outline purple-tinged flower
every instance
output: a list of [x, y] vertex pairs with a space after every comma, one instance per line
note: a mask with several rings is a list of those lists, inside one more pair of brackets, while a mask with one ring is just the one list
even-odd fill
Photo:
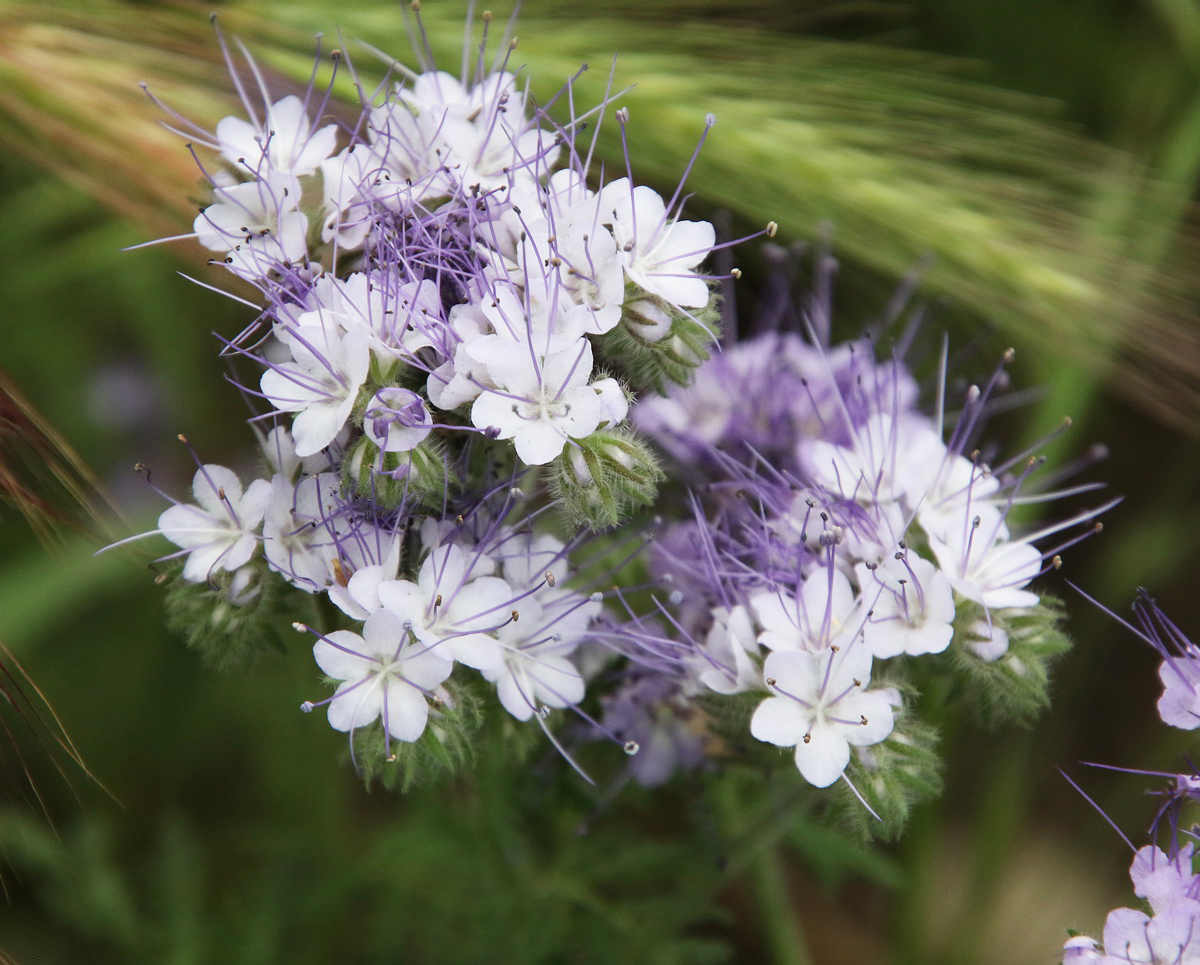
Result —
[[378, 391], [368, 404], [364, 414], [364, 428], [368, 436], [385, 452], [407, 452], [423, 441], [433, 429], [431, 417], [422, 397], [416, 393], [399, 387], [388, 387]]

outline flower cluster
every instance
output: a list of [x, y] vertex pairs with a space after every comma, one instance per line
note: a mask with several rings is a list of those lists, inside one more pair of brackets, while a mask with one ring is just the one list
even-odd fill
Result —
[[[1149, 911], [1123, 907], [1109, 912], [1102, 932], [1103, 945], [1087, 935], [1072, 935], [1064, 945], [1062, 962], [1107, 964], [1132, 963], [1184, 965], [1200, 962], [1200, 874], [1194, 870], [1195, 847], [1190, 841], [1180, 844], [1180, 819], [1184, 803], [1200, 801], [1200, 775], [1134, 771], [1166, 780], [1166, 789], [1158, 793], [1162, 800], [1149, 831], [1155, 843], [1136, 849], [1127, 837], [1125, 841], [1135, 853], [1130, 872], [1135, 896], [1144, 900]], [[1200, 651], [1143, 591], [1134, 604], [1136, 626], [1122, 622], [1164, 657], [1159, 674], [1165, 689], [1157, 705], [1162, 722], [1181, 729], [1195, 730], [1200, 724], [1196, 710], [1196, 665]], [[1166, 851], [1157, 847], [1157, 841], [1166, 835]]]
[[[932, 733], [911, 710], [914, 658], [961, 679], [963, 694], [986, 713], [1027, 716], [1046, 702], [1047, 664], [1064, 646], [1054, 607], [1029, 586], [1058, 556], [1035, 541], [1095, 516], [1095, 509], [1039, 532], [1020, 532], [1010, 518], [1016, 505], [1056, 495], [1035, 483], [1039, 459], [994, 460], [978, 444], [984, 419], [1005, 382], [1010, 352], [982, 388], [971, 386], [949, 419], [944, 357], [934, 419], [920, 409], [918, 383], [897, 351], [886, 358], [868, 338], [836, 347], [811, 317], [805, 333], [772, 329], [712, 352], [720, 315], [715, 280], [702, 266], [717, 245], [712, 225], [683, 218], [681, 185], [668, 200], [628, 176], [604, 183], [580, 132], [605, 120], [608, 104], [578, 115], [571, 83], [565, 124], [537, 105], [502, 53], [498, 63], [454, 76], [431, 68], [384, 81], [350, 125], [329, 122], [316, 94], [273, 100], [253, 63], [258, 97], [239, 81], [247, 114], [195, 135], [218, 159], [193, 235], [238, 282], [256, 292], [257, 321], [224, 344], [224, 354], [256, 375], [244, 385], [266, 470], [247, 485], [224, 466], [200, 465], [191, 502], [172, 505], [158, 523], [182, 563], [170, 602], [173, 624], [224, 662], [289, 624], [316, 637], [312, 655], [334, 691], [302, 708], [326, 707], [330, 724], [385, 761], [429, 747], [443, 763], [459, 756], [491, 706], [540, 727], [561, 751], [601, 734], [625, 746], [633, 776], [648, 786], [717, 757], [788, 747], [805, 782], [821, 789], [843, 780], [871, 811], [894, 816], [938, 783]], [[581, 724], [555, 737], [546, 719], [569, 707]], [[614, 111], [624, 141], [630, 116]], [[664, 473], [652, 445], [669, 456]]]
[[[869, 339], [832, 348], [790, 332], [771, 331], [731, 346], [700, 369], [691, 385], [638, 403], [633, 420], [679, 462], [681, 476], [692, 479], [691, 517], [663, 524], [650, 558], [653, 574], [673, 589], [673, 612], [627, 621], [611, 632], [643, 670], [669, 679], [679, 707], [716, 695], [759, 694], [747, 727], [753, 738], [793, 750], [797, 768], [809, 783], [823, 788], [846, 776], [852, 760], [869, 784], [880, 778], [887, 752], [901, 746], [910, 757], [919, 742], [903, 719], [908, 659], [947, 654], [939, 666], [1009, 688], [1010, 712], [1025, 714], [1045, 699], [1045, 663], [1061, 648], [1053, 610], [1029, 586], [1077, 536], [1045, 550], [1034, 541], [1073, 525], [1090, 523], [1097, 509], [1039, 531], [1016, 536], [1008, 521], [1015, 505], [1048, 497], [1031, 478], [1041, 461], [1021, 458], [990, 465], [976, 445], [978, 429], [1013, 355], [1009, 351], [984, 387], [970, 387], [952, 429], [944, 428], [944, 387], [933, 420], [918, 408], [918, 384], [898, 357], [879, 361]], [[619, 722], [634, 734], [696, 726], [657, 712], [637, 717], [623, 700]], [[675, 742], [681, 763], [688, 757], [687, 743]], [[670, 773], [660, 760], [649, 779]]]

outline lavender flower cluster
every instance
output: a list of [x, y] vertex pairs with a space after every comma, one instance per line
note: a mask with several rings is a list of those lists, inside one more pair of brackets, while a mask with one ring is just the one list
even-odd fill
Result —
[[[1095, 517], [1095, 509], [1036, 533], [1014, 535], [1008, 516], [1017, 503], [1054, 496], [1031, 480], [1041, 462], [1027, 454], [997, 463], [976, 444], [1012, 353], [982, 388], [971, 386], [955, 419], [947, 417], [945, 352], [934, 419], [918, 408], [918, 384], [897, 353], [880, 361], [870, 340], [834, 347], [811, 315], [798, 332], [769, 329], [709, 357], [719, 318], [716, 278], [701, 267], [718, 245], [711, 224], [682, 218], [682, 184], [668, 200], [628, 176], [605, 182], [581, 133], [604, 122], [611, 100], [578, 114], [571, 82], [563, 90], [570, 120], [558, 125], [508, 68], [509, 46], [485, 66], [486, 38], [461, 75], [403, 69], [363, 101], [357, 122], [321, 126], [327, 104], [312, 93], [275, 100], [248, 54], [254, 89], [237, 82], [247, 115], [192, 134], [220, 160], [192, 234], [237, 281], [253, 288], [257, 321], [223, 347], [226, 355], [257, 373], [247, 385], [266, 473], [247, 485], [221, 465], [199, 466], [193, 500], [164, 511], [156, 531], [178, 546], [182, 566], [170, 599], [173, 621], [201, 647], [266, 638], [281, 619], [317, 636], [312, 656], [335, 690], [302, 708], [326, 707], [331, 726], [393, 761], [415, 745], [462, 746], [491, 696], [517, 721], [535, 720], [571, 761], [571, 754], [546, 723], [554, 709], [573, 709], [581, 723], [571, 738], [610, 737], [625, 747], [633, 775], [648, 786], [748, 743], [792, 748], [799, 773], [816, 788], [844, 781], [873, 811], [937, 783], [931, 736], [910, 709], [917, 657], [960, 679], [970, 700], [1020, 717], [1046, 702], [1047, 665], [1064, 647], [1055, 608], [1028, 585], [1059, 558], [1035, 541]], [[614, 111], [624, 141], [630, 116]], [[667, 455], [665, 474], [647, 438]]]
[[[1063, 965], [1115, 965], [1132, 963], [1182, 965], [1200, 962], [1200, 874], [1194, 870], [1195, 844], [1195, 829], [1180, 828], [1185, 804], [1200, 801], [1200, 774], [1193, 772], [1176, 774], [1135, 770], [1131, 772], [1166, 779], [1166, 788], [1158, 793], [1162, 800], [1150, 826], [1151, 844], [1138, 848], [1122, 834], [1134, 857], [1130, 870], [1134, 894], [1143, 900], [1150, 911], [1124, 907], [1109, 912], [1102, 933], [1103, 945], [1087, 935], [1075, 934], [1063, 945]], [[1151, 646], [1163, 657], [1158, 673], [1164, 689], [1156, 707], [1162, 722], [1185, 731], [1200, 728], [1200, 651], [1143, 591], [1134, 604], [1136, 626], [1120, 621]], [[1165, 835], [1166, 850], [1157, 846]]]

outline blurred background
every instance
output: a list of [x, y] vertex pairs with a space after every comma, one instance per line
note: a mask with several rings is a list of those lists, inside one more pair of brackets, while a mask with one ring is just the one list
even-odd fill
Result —
[[[127, 252], [124, 247], [187, 231], [204, 194], [191, 157], [138, 84], [206, 127], [236, 108], [209, 14], [254, 51], [278, 97], [307, 83], [317, 31], [370, 79], [381, 64], [357, 39], [412, 63], [403, 10], [382, 0], [126, 0], [0, 1], [0, 641], [9, 649], [0, 667], [0, 961], [32, 962], [789, 962], [953, 965], [1055, 961], [1069, 925], [1097, 934], [1110, 907], [1131, 902], [1126, 846], [1058, 772], [1066, 769], [1137, 843], [1155, 807], [1143, 778], [1084, 768], [1080, 760], [1180, 771], [1189, 742], [1157, 722], [1154, 654], [1066, 587], [1065, 577], [1125, 615], [1137, 586], [1146, 586], [1184, 629], [1200, 633], [1200, 350], [1195, 193], [1200, 172], [1200, 4], [1192, 0], [878, 0], [526, 2], [515, 56], [544, 100], [586, 61], [578, 99], [599, 98], [616, 59], [637, 179], [671, 191], [711, 111], [718, 119], [690, 180], [692, 215], [717, 219], [732, 237], [777, 219], [782, 247], [828, 241], [838, 262], [834, 334], [849, 338], [880, 315], [896, 286], [918, 266], [932, 344], [948, 330], [963, 379], [980, 378], [1009, 345], [1019, 405], [995, 420], [995, 435], [1015, 452], [1072, 416], [1074, 428], [1045, 448], [1061, 465], [1107, 446], [1110, 458], [1084, 471], [1126, 499], [1043, 587], [1067, 601], [1075, 649], [1059, 666], [1052, 707], [1031, 729], [984, 730], [965, 717], [941, 720], [947, 787], [895, 844], [852, 849], [782, 813], [738, 813], [738, 782], [701, 777], [649, 793], [628, 787], [605, 805], [551, 777], [562, 765], [535, 755], [520, 776], [482, 763], [474, 780], [396, 795], [364, 791], [324, 721], [295, 712], [321, 685], [302, 649], [227, 675], [206, 667], [163, 629], [162, 595], [146, 565], [164, 543], [93, 557], [109, 541], [149, 528], [165, 504], [133, 465], [150, 466], [154, 485], [182, 497], [194, 466], [175, 436], [184, 432], [206, 461], [249, 465], [243, 403], [225, 379], [214, 336], [239, 332], [249, 310], [181, 277], [223, 284], [193, 241]], [[422, 21], [441, 63], [457, 70], [466, 3], [429, 0]], [[774, 263], [756, 243], [737, 251], [739, 312], [750, 319]], [[621, 157], [609, 130], [598, 147], [609, 165]]]

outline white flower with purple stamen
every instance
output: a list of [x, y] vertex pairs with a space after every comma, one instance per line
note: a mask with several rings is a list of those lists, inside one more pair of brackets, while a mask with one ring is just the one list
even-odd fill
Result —
[[528, 465], [543, 465], [559, 455], [569, 438], [584, 439], [603, 425], [623, 421], [628, 404], [616, 380], [605, 379], [589, 384], [592, 373], [592, 348], [586, 338], [569, 342], [550, 338], [548, 351], [538, 351], [529, 345], [496, 338], [488, 346], [487, 369], [497, 388], [483, 392], [472, 405], [471, 420], [477, 428], [494, 431], [499, 439], [513, 439], [518, 456]]
[[381, 582], [373, 589], [383, 607], [395, 614], [431, 652], [448, 663], [457, 661], [478, 669], [500, 666], [503, 658], [497, 632], [514, 620], [512, 613], [520, 596], [502, 579], [490, 575], [494, 568], [490, 560], [472, 551], [465, 551], [454, 544], [436, 547], [422, 564], [417, 581], [397, 580]]
[[503, 660], [494, 665], [481, 668], [484, 678], [495, 683], [501, 704], [518, 720], [527, 720], [542, 707], [563, 708], [578, 704], [586, 694], [584, 680], [568, 656], [576, 648], [577, 640], [566, 638], [550, 625], [553, 621], [545, 618], [540, 604], [530, 596], [514, 602], [513, 620], [498, 631]]
[[771, 650], [824, 650], [833, 638], [849, 630], [857, 632], [857, 625], [848, 626], [848, 621], [861, 619], [857, 612], [855, 594], [847, 578], [832, 565], [816, 570], [801, 582], [794, 592], [786, 592], [781, 588], [760, 592], [751, 597], [750, 605], [762, 629], [757, 642]]
[[263, 395], [280, 411], [297, 413], [292, 426], [296, 454], [301, 457], [310, 456], [330, 445], [347, 422], [360, 389], [368, 374], [370, 358], [366, 337], [361, 332], [348, 332], [344, 336], [326, 335], [317, 325], [306, 325], [290, 330], [289, 343], [295, 362], [276, 364], [262, 375], [261, 384]]
[[307, 241], [308, 219], [299, 209], [301, 195], [298, 180], [287, 174], [273, 173], [262, 180], [214, 188], [215, 203], [206, 208], [196, 217], [193, 226], [198, 242], [210, 250], [227, 253], [226, 261], [236, 271], [252, 279], [264, 278], [274, 271], [291, 264], [305, 262], [308, 257]]
[[1044, 554], [1027, 540], [1008, 541], [1000, 513], [989, 506], [981, 506], [978, 513], [969, 519], [963, 517], [949, 529], [944, 540], [931, 536], [929, 542], [941, 568], [959, 594], [987, 608], [1022, 608], [1035, 606], [1039, 599], [1037, 594], [1022, 588], [1041, 573]]
[[901, 559], [890, 559], [879, 565], [858, 564], [856, 572], [869, 613], [864, 633], [864, 642], [876, 658], [884, 659], [903, 654], [915, 655], [943, 652], [951, 641], [956, 611], [951, 584], [945, 575], [927, 560], [906, 552]]
[[785, 747], [796, 746], [795, 761], [803, 777], [816, 787], [826, 787], [838, 780], [849, 763], [851, 746], [863, 747], [883, 741], [891, 734], [894, 724], [893, 706], [898, 696], [891, 690], [868, 691], [872, 659], [869, 650], [844, 636], [828, 649], [814, 652], [776, 651], [767, 657], [762, 671], [768, 687], [777, 694], [761, 703], [751, 719], [750, 731], [756, 739]]
[[189, 582], [203, 582], [219, 571], [236, 569], [249, 561], [258, 546], [257, 531], [264, 517], [271, 491], [271, 484], [266, 480], [256, 480], [244, 491], [238, 478], [230, 469], [209, 463], [198, 470], [193, 478], [193, 495], [198, 505], [176, 504], [161, 514], [158, 521], [159, 532], [188, 553], [182, 577]]
[[[417, 740], [425, 730], [429, 709], [426, 697], [449, 676], [453, 664], [441, 659], [414, 638], [410, 628], [397, 616], [380, 609], [366, 619], [361, 636], [350, 631], [336, 631], [318, 640], [313, 649], [316, 662], [328, 676], [340, 682], [336, 694], [328, 700], [328, 722], [335, 730], [352, 731], [367, 725], [381, 717], [387, 735], [401, 741], [410, 742]], [[304, 709], [311, 710], [314, 705], [306, 704]]]
[[216, 127], [216, 136], [222, 156], [240, 170], [277, 172], [299, 177], [311, 174], [336, 150], [337, 127], [332, 125], [313, 131], [304, 102], [292, 94], [267, 107], [265, 123], [251, 122], [233, 116], [222, 119]]
[[715, 232], [710, 222], [680, 221], [671, 217], [661, 196], [648, 186], [633, 186], [626, 177], [605, 185], [602, 191], [603, 220], [610, 222], [625, 271], [631, 281], [670, 304], [683, 308], [701, 308], [709, 304], [709, 283], [694, 271], [715, 245]]

